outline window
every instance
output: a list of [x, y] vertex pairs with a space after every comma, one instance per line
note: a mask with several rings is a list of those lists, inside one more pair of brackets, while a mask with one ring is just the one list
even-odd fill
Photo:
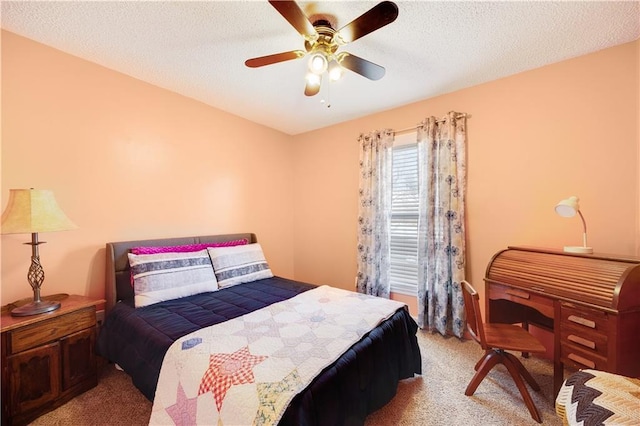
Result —
[[392, 292], [415, 296], [417, 292], [418, 268], [418, 222], [419, 212], [418, 173], [418, 153], [416, 143], [393, 146], [392, 173], [392, 199], [390, 233], [390, 283]]

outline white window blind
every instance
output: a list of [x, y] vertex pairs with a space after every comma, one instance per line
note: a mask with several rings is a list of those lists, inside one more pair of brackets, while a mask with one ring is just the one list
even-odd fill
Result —
[[418, 201], [418, 153], [416, 144], [396, 146], [393, 148], [392, 177], [392, 204], [390, 238], [390, 283], [392, 292], [415, 296], [417, 292], [418, 264]]

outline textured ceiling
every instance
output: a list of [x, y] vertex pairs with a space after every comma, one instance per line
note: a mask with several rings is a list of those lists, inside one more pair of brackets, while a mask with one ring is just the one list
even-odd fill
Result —
[[[247, 68], [243, 62], [249, 58], [303, 48], [302, 38], [267, 1], [146, 2], [142, 1], [121, 1], [14, 2], [2, 0], [2, 28], [139, 79], [179, 93], [289, 134], [297, 134], [396, 107], [638, 39], [640, 35], [640, 1], [572, 2], [418, 2], [398, 1], [399, 15], [395, 22], [340, 49], [386, 67], [386, 75], [381, 80], [371, 81], [349, 71], [337, 83], [324, 84], [319, 96], [307, 97], [303, 94], [306, 60], [300, 59], [254, 69]], [[338, 29], [374, 6], [377, 2], [298, 2], [307, 15], [325, 14], [334, 15]]]

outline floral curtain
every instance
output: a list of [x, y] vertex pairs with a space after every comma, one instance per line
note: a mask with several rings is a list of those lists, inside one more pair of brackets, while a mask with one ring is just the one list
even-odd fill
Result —
[[358, 139], [360, 150], [360, 163], [358, 229], [357, 290], [362, 293], [389, 298], [390, 293], [389, 274], [389, 229], [391, 206], [391, 181], [392, 155], [391, 150], [394, 138], [392, 130], [384, 130], [361, 135]]
[[444, 119], [438, 120], [434, 117], [426, 118], [418, 127], [418, 136], [419, 177], [421, 184], [418, 248], [419, 252], [418, 293], [419, 326], [443, 334], [453, 334], [459, 337], [463, 336], [465, 316], [461, 282], [465, 277], [465, 203], [466, 181], [466, 119], [464, 114], [450, 112]]

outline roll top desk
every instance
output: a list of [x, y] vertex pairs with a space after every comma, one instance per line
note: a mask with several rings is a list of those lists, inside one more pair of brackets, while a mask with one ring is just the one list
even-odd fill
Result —
[[575, 369], [590, 368], [640, 378], [640, 258], [600, 254], [577, 254], [560, 251], [527, 247], [509, 247], [494, 255], [487, 267], [485, 279], [486, 311], [487, 322], [510, 323], [522, 323], [525, 328], [532, 324], [552, 332], [554, 337], [554, 396], [558, 393], [563, 381], [565, 365]]

